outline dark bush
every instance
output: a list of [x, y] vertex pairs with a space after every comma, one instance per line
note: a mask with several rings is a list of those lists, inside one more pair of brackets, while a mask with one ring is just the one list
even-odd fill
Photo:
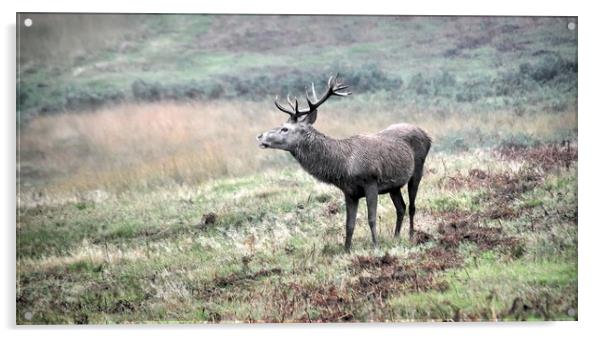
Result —
[[416, 74], [412, 76], [408, 84], [408, 89], [419, 95], [430, 96], [437, 96], [452, 97], [458, 84], [455, 76], [447, 71], [445, 71], [428, 78], [421, 73]]
[[[127, 94], [112, 87], [93, 85], [83, 88], [59, 89], [57, 93], [49, 93], [46, 87], [39, 88], [35, 83], [21, 86], [18, 95], [19, 111], [34, 109], [38, 113], [61, 111], [67, 109], [82, 109], [98, 107], [103, 104], [128, 98], [148, 102], [164, 100], [196, 100], [231, 99], [239, 98], [257, 100], [278, 95], [283, 100], [288, 93], [304, 101], [305, 88], [314, 82], [318, 96], [325, 88], [327, 75], [338, 72], [343, 80], [351, 86], [350, 90], [355, 93], [366, 93], [380, 91], [386, 91], [402, 99], [420, 100], [420, 104], [430, 103], [437, 104], [439, 98], [452, 100], [463, 103], [472, 103], [493, 97], [510, 97], [503, 104], [522, 114], [525, 106], [532, 104], [527, 97], [543, 87], [550, 88], [557, 93], [573, 93], [577, 87], [577, 63], [564, 59], [558, 54], [541, 52], [537, 62], [523, 63], [513, 71], [498, 74], [495, 78], [473, 75], [467, 79], [458, 80], [455, 74], [443, 71], [430, 75], [419, 73], [410, 76], [406, 86], [400, 76], [383, 71], [377, 64], [369, 63], [358, 66], [338, 63], [310, 70], [285, 68], [273, 69], [268, 72], [256, 70], [241, 74], [216, 76], [200, 81], [192, 81], [181, 83], [161, 83], [139, 79], [131, 83], [131, 92]], [[567, 104], [547, 104], [548, 110], [557, 111], [567, 109]], [[526, 99], [517, 102], [521, 96]]]
[[375, 64], [369, 64], [363, 66], [363, 67], [341, 71], [345, 79], [346, 83], [350, 84], [356, 91], [363, 92], [383, 90], [393, 90], [397, 89], [401, 86], [402, 82], [401, 78], [389, 76], [385, 73]]
[[192, 100], [217, 99], [225, 95], [225, 87], [218, 81], [222, 81], [228, 83], [234, 88], [230, 90], [230, 97], [234, 97], [239, 92], [248, 92], [248, 84], [236, 77], [227, 77], [218, 79], [213, 82], [206, 81], [202, 82], [194, 81], [177, 84], [169, 84], [149, 83], [142, 80], [137, 80], [132, 83], [132, 95], [136, 100], [143, 101], [176, 100]]
[[502, 96], [509, 96], [513, 95], [518, 92], [528, 92], [532, 91], [536, 88], [538, 84], [530, 78], [524, 75], [520, 69], [518, 72], [509, 72], [504, 74], [500, 74], [494, 84], [494, 88], [497, 95]]
[[211, 99], [217, 99], [224, 95], [224, 88], [221, 83], [208, 83], [210, 84], [205, 84], [206, 92], [206, 98]]
[[430, 81], [423, 76], [421, 72], [417, 74], [413, 75], [410, 80], [408, 86], [409, 89], [413, 90], [416, 94], [421, 95], [429, 95], [430, 93], [430, 88], [431, 86]]
[[479, 78], [470, 80], [463, 83], [455, 97], [457, 102], [474, 102], [479, 100], [483, 98], [494, 96], [496, 95], [495, 91], [491, 87], [491, 81], [488, 77]]
[[530, 92], [541, 86], [549, 86], [564, 92], [576, 89], [577, 85], [577, 63], [566, 60], [557, 55], [544, 53], [544, 57], [538, 63], [524, 63], [520, 65], [517, 71], [500, 74], [494, 82], [494, 86], [496, 95], [505, 96], [516, 95], [516, 93], [521, 93]]
[[577, 68], [577, 63], [575, 62], [568, 61], [557, 55], [546, 55], [542, 60], [535, 64], [525, 63], [520, 65], [519, 72], [523, 76], [528, 77], [541, 84], [544, 84], [558, 78], [569, 81], [576, 80]]
[[577, 63], [565, 60], [561, 57], [553, 55], [547, 55], [538, 63], [534, 65], [526, 64], [522, 64], [520, 67], [520, 72], [530, 77], [534, 80], [542, 84], [559, 77], [563, 78], [578, 74], [577, 73]]
[[132, 83], [132, 93], [134, 98], [138, 100], [145, 101], [157, 101], [161, 99], [164, 90], [160, 84], [156, 83], [152, 83], [146, 82], [142, 80], [137, 80]]
[[304, 98], [306, 88], [310, 88], [313, 81], [318, 95], [326, 88], [326, 74], [334, 74], [338, 72], [342, 80], [351, 86], [351, 90], [357, 92], [368, 92], [382, 90], [394, 90], [399, 88], [402, 83], [401, 78], [389, 76], [375, 65], [369, 64], [356, 68], [351, 68], [338, 65], [329, 67], [325, 70], [310, 72], [295, 69], [289, 70], [284, 74], [280, 72], [276, 72], [269, 76], [264, 74], [258, 75], [249, 75], [242, 77], [229, 76], [220, 78], [221, 82], [227, 83], [227, 97], [244, 97], [252, 99], [259, 99], [268, 96], [277, 96], [284, 98], [289, 93], [293, 96]]
[[448, 49], [443, 53], [443, 55], [444, 57], [449, 58], [456, 57], [460, 55], [461, 55], [461, 49], [455, 48], [456, 47]]
[[441, 87], [450, 87], [455, 86], [457, 82], [455, 76], [447, 71], [445, 71], [440, 74], [441, 75], [435, 76], [434, 82], [435, 81], [436, 86]]
[[99, 90], [95, 88], [82, 88], [84, 89], [70, 87], [66, 90], [64, 108], [72, 110], [97, 108], [107, 103], [122, 101], [125, 97], [124, 93], [116, 89], [111, 89], [103, 88], [103, 90]]

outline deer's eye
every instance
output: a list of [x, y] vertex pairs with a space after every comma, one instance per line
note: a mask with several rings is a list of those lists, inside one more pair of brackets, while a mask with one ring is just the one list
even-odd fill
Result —
[[288, 128], [285, 127], [281, 129], [281, 132], [285, 133], [288, 132]]

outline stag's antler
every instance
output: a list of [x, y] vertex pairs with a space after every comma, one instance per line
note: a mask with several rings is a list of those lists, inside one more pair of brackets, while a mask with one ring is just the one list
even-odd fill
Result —
[[343, 82], [338, 79], [338, 73], [334, 76], [330, 76], [327, 83], [328, 87], [327, 91], [318, 100], [313, 82], [311, 87], [312, 89], [313, 102], [306, 87], [306, 97], [308, 108], [300, 109], [297, 98], [293, 101], [288, 94], [287, 97], [287, 101], [291, 108], [291, 109], [286, 108], [278, 102], [278, 97], [276, 97], [275, 104], [278, 109], [290, 116], [289, 121], [296, 122], [298, 118], [313, 112], [331, 96], [333, 95], [338, 96], [346, 96], [351, 95], [351, 92], [344, 92], [342, 91], [350, 86], [344, 85]]

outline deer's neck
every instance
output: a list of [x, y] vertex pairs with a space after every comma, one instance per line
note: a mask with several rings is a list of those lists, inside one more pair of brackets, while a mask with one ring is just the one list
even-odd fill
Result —
[[346, 162], [348, 155], [343, 141], [333, 139], [323, 134], [312, 128], [309, 132], [307, 136], [291, 153], [306, 171], [321, 181], [341, 186], [347, 174]]

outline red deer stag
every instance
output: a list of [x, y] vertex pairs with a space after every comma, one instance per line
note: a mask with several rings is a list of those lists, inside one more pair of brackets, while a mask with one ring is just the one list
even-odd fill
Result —
[[338, 74], [329, 78], [326, 92], [318, 99], [312, 82], [312, 98], [306, 89], [307, 108], [300, 108], [298, 100], [287, 98], [290, 108], [282, 106], [276, 97], [275, 105], [281, 111], [289, 115], [289, 119], [281, 126], [257, 135], [260, 148], [272, 148], [288, 151], [308, 173], [321, 181], [335, 185], [344, 193], [346, 206], [346, 227], [345, 250], [350, 251], [356, 219], [358, 202], [361, 197], [366, 197], [369, 224], [373, 244], [377, 246], [376, 226], [377, 204], [378, 195], [389, 193], [397, 212], [395, 237], [399, 236], [406, 207], [401, 192], [403, 186], [408, 185], [410, 226], [409, 235], [411, 240], [414, 231], [415, 200], [422, 176], [424, 163], [431, 145], [431, 138], [421, 129], [411, 124], [395, 124], [375, 134], [354, 136], [340, 140], [331, 138], [321, 133], [312, 126], [317, 119], [318, 107], [332, 96], [347, 96], [352, 93], [344, 91], [348, 86], [339, 81]]

